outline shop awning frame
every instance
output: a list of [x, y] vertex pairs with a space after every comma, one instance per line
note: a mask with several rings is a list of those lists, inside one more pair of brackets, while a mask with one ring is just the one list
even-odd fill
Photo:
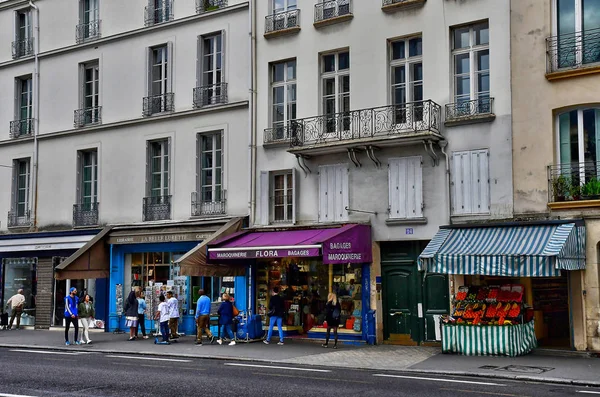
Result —
[[561, 270], [585, 270], [585, 227], [570, 223], [560, 224], [495, 226], [489, 227], [441, 228], [418, 258], [419, 270], [429, 273], [518, 277], [555, 277], [560, 275]]
[[75, 279], [87, 279], [108, 278], [110, 274], [110, 256], [106, 242], [106, 238], [112, 227], [108, 226], [103, 229], [82, 247], [63, 262], [56, 267], [54, 276], [56, 280]]

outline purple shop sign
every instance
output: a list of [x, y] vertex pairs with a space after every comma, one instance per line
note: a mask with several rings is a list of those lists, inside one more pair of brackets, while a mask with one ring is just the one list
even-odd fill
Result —
[[245, 249], [235, 250], [219, 251], [209, 250], [209, 260], [228, 260], [251, 259], [265, 259], [291, 257], [317, 257], [321, 256], [320, 249], [318, 248], [280, 248], [275, 247], [271, 248], [258, 250], [254, 249]]
[[372, 255], [370, 227], [366, 225], [354, 225], [344, 232], [332, 237], [323, 243], [323, 263], [328, 264], [367, 263], [372, 262]]

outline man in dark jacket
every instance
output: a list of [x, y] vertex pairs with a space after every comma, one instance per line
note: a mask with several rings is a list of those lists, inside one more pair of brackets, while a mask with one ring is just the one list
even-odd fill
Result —
[[269, 316], [270, 320], [268, 333], [267, 338], [263, 341], [265, 344], [269, 344], [272, 336], [274, 325], [277, 324], [279, 335], [279, 340], [278, 345], [284, 345], [283, 338], [284, 340], [283, 331], [283, 318], [285, 314], [285, 310], [283, 298], [279, 296], [279, 288], [274, 286], [272, 293], [268, 308], [269, 308]]

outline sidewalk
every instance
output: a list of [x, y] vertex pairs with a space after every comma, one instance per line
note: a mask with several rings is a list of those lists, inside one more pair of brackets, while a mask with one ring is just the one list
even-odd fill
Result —
[[600, 387], [600, 359], [574, 354], [570, 356], [541, 354], [532, 354], [516, 358], [494, 357], [471, 357], [441, 354], [440, 348], [393, 346], [389, 345], [369, 346], [341, 345], [338, 350], [322, 348], [319, 343], [287, 339], [284, 347], [273, 343], [267, 346], [260, 342], [248, 343], [239, 343], [235, 346], [212, 344], [194, 345], [194, 336], [183, 336], [179, 341], [168, 346], [153, 344], [153, 338], [128, 342], [128, 334], [114, 334], [96, 330], [91, 331], [90, 335], [94, 343], [90, 345], [74, 346], [65, 346], [63, 329], [50, 330], [24, 330], [0, 331], [0, 347], [15, 348], [42, 349], [128, 354], [155, 355], [249, 361], [388, 371], [397, 371], [445, 375], [453, 375], [534, 381]]

